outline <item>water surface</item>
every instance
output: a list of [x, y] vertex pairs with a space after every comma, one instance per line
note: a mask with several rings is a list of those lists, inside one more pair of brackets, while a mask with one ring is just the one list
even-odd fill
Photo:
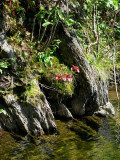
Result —
[[[68, 129], [70, 124], [71, 126], [71, 122], [69, 122], [66, 126], [66, 123], [58, 120], [56, 121], [58, 128], [59, 134], [56, 135], [44, 136], [39, 140], [34, 140], [34, 142], [33, 143], [24, 138], [18, 137], [15, 139], [13, 135], [11, 135], [7, 132], [0, 132], [0, 160], [54, 160], [106, 160], [120, 160], [120, 129], [119, 120], [120, 116], [119, 111], [117, 108], [117, 101], [116, 94], [114, 90], [113, 90], [109, 92], [110, 98], [110, 100], [116, 109], [116, 116], [112, 119], [102, 119], [102, 124], [98, 129], [97, 127], [98, 132], [96, 134], [98, 133], [98, 136], [95, 138], [89, 136], [85, 138], [84, 135], [82, 135], [84, 138], [81, 137], [77, 131]], [[92, 136], [92, 130], [91, 132], [90, 130], [91, 134]], [[93, 134], [96, 132], [94, 130]]]

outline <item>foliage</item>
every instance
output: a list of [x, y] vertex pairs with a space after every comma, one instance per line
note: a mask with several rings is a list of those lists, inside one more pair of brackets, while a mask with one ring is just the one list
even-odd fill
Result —
[[36, 79], [32, 79], [32, 80], [27, 82], [26, 85], [26, 91], [21, 95], [27, 102], [31, 101], [31, 103], [34, 103], [35, 99], [36, 96], [40, 96], [40, 90], [37, 84]]
[[[53, 91], [54, 90], [61, 95], [66, 95], [71, 96], [74, 92], [74, 72], [71, 71], [68, 67], [63, 64], [60, 64], [59, 60], [54, 56], [52, 60], [50, 61], [52, 61], [52, 65], [50, 66], [42, 66], [42, 69], [40, 73], [41, 73], [41, 80], [40, 78], [41, 83], [44, 83], [48, 85], [49, 86], [53, 87]], [[59, 79], [57, 79], [57, 77], [59, 74], [61, 78]], [[66, 78], [67, 75], [67, 80]], [[69, 81], [68, 79], [69, 77]], [[72, 82], [71, 80], [72, 78]]]
[[2, 59], [1, 61], [0, 59], [0, 73], [2, 74], [3, 73], [3, 69], [9, 68], [7, 67], [10, 65], [8, 61], [7, 63], [7, 61]]
[[[58, 23], [62, 23], [70, 28], [77, 36], [84, 49], [84, 53], [89, 61], [90, 64], [95, 66], [102, 76], [106, 75], [105, 72], [109, 73], [112, 68], [112, 63], [113, 55], [112, 55], [114, 43], [118, 46], [120, 38], [119, 16], [118, 11], [118, 0], [100, 0], [102, 1], [94, 0], [88, 0], [84, 1], [74, 0], [68, 0], [68, 8], [62, 8], [62, 5], [67, 3], [67, 1], [42, 1], [28, 0], [26, 1], [14, 0], [9, 8], [11, 9], [11, 26], [9, 38], [12, 43], [20, 52], [21, 53], [18, 57], [24, 62], [31, 66], [38, 65], [39, 70], [33, 67], [33, 72], [37, 72], [40, 76], [40, 81], [44, 82], [53, 87], [55, 87], [58, 92], [63, 95], [67, 94], [71, 96], [74, 92], [74, 87], [75, 75], [74, 71], [78, 73], [80, 72], [78, 66], [72, 66], [71, 69], [64, 64], [61, 64], [56, 56], [57, 48], [59, 48], [60, 41], [58, 38], [56, 41], [54, 37]], [[98, 38], [98, 42], [90, 47], [90, 53], [89, 50], [89, 45], [95, 42], [96, 38], [95, 31], [96, 31]], [[119, 46], [117, 51], [116, 56], [119, 60]], [[31, 91], [34, 93], [34, 91], [28, 87], [29, 95], [30, 97]], [[21, 49], [21, 48], [26, 46], [27, 50]], [[24, 23], [20, 23], [20, 19], [22, 19]], [[21, 69], [25, 67], [21, 65]], [[33, 86], [30, 83], [28, 86]], [[26, 90], [26, 96], [28, 93]], [[94, 7], [96, 8], [94, 12]], [[93, 21], [95, 17], [95, 22]]]
[[0, 109], [0, 115], [2, 113], [6, 115], [6, 111], [2, 109]]
[[38, 52], [38, 56], [39, 62], [42, 62], [46, 65], [44, 66], [48, 66], [52, 65], [52, 59], [53, 57], [52, 56], [56, 51], [57, 48], [59, 48], [59, 45], [61, 41], [59, 40], [54, 40], [52, 45], [50, 45], [50, 49], [49, 47], [45, 52]]
[[[120, 36], [120, 30], [119, 25], [120, 27], [119, 18], [118, 1], [116, 0], [110, 0], [100, 1], [96, 0], [92, 1], [88, 0], [80, 3], [79, 1], [76, 2], [79, 2], [80, 6], [76, 5], [78, 9], [78, 13], [81, 17], [76, 21], [81, 24], [74, 28], [74, 30], [78, 37], [84, 48], [84, 52], [91, 65], [94, 65], [99, 71], [102, 75], [108, 77], [105, 72], [109, 73], [113, 68], [113, 52], [114, 42], [116, 45], [116, 49], [117, 53], [116, 54], [116, 59], [119, 52], [119, 48], [120, 48], [119, 44]], [[96, 37], [98, 37], [98, 41], [97, 42]]]

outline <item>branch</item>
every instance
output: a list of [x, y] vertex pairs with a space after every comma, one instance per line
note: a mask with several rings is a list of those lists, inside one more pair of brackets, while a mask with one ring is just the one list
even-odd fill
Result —
[[[98, 34], [96, 30], [96, 26], [97, 16], [97, 6], [98, 5], [94, 4], [94, 9], [93, 22], [93, 29], [94, 35], [96, 39], [95, 42], [89, 44], [88, 49], [88, 53], [89, 55], [90, 51], [91, 46], [98, 44], [99, 39]], [[98, 26], [98, 22], [97, 21], [97, 26]], [[97, 27], [97, 28], [98, 28], [98, 27]]]
[[[40, 41], [41, 44], [41, 40], [42, 41], [46, 31], [48, 26], [46, 26], [43, 31]], [[55, 9], [55, 11], [59, 3], [60, 6], [61, 1], [60, 0], [56, 2]], [[47, 20], [48, 22], [49, 20], [51, 15], [48, 15]]]
[[55, 25], [53, 25], [51, 31], [50, 36], [46, 45], [44, 49], [44, 52], [50, 44], [53, 38], [58, 24], [59, 20], [59, 17]]
[[53, 87], [48, 86], [39, 82], [40, 86], [47, 89], [57, 91], [57, 89]]
[[36, 18], [35, 16], [33, 20], [33, 25], [31, 37], [31, 43], [33, 41], [34, 33], [34, 31]]
[[115, 46], [116, 48], [115, 43], [114, 41], [114, 48], [113, 57], [113, 61], [114, 75], [114, 79], [116, 91], [116, 93], [118, 101], [118, 107], [119, 105], [119, 98], [117, 85], [116, 76], [115, 62], [116, 49]]

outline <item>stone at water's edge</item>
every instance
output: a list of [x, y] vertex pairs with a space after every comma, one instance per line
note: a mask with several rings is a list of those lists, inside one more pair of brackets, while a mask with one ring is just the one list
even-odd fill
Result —
[[96, 115], [105, 117], [108, 116], [114, 116], [115, 115], [115, 111], [113, 105], [109, 102], [107, 103], [103, 106], [100, 106], [98, 111], [94, 113], [96, 114]]
[[60, 104], [56, 104], [56, 105], [53, 110], [53, 108], [52, 108], [55, 116], [59, 117], [60, 118], [67, 119], [65, 120], [73, 119], [73, 117], [71, 113], [67, 107], [62, 103], [58, 103]]
[[45, 132], [49, 133], [50, 132], [56, 132], [56, 125], [55, 123], [53, 114], [44, 94], [39, 90], [40, 94], [42, 94], [43, 97], [41, 101], [41, 95], [37, 95], [36, 97], [32, 98], [32, 101], [26, 102], [21, 102], [17, 96], [18, 95], [10, 94], [4, 95], [1, 99], [0, 110], [1, 108], [4, 109], [6, 112], [6, 114], [2, 113], [0, 115], [0, 128], [17, 133], [24, 135], [30, 135], [39, 136], [45, 133]]

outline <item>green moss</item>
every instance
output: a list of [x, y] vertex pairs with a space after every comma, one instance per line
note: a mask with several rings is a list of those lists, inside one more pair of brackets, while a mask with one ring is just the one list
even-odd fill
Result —
[[84, 119], [87, 125], [93, 128], [94, 129], [98, 129], [100, 127], [101, 123], [101, 119], [99, 117], [95, 116], [88, 116], [84, 117]]
[[77, 134], [83, 138], [83, 139], [87, 139], [93, 137], [97, 137], [98, 136], [96, 131], [91, 128], [83, 123], [82, 121], [76, 120], [75, 121], [75, 122], [70, 124], [69, 127], [72, 131], [76, 132], [76, 134]]
[[74, 92], [74, 78], [72, 82], [60, 80], [56, 80], [56, 75], [63, 75], [61, 74], [71, 75], [72, 77], [74, 76], [72, 71], [65, 65], [64, 64], [60, 64], [59, 59], [57, 57], [53, 57], [52, 61], [52, 65], [50, 66], [44, 66], [44, 64], [40, 62], [37, 62], [33, 63], [33, 67], [32, 71], [34, 71], [34, 72], [38, 78], [40, 82], [40, 83], [45, 84], [48, 86], [50, 86], [54, 88], [55, 88], [55, 89], [59, 94], [63, 95], [67, 95], [71, 96]]
[[[20, 79], [24, 82], [26, 82], [26, 92], [22, 95], [27, 101], [35, 97], [38, 91], [38, 88], [32, 84], [32, 80], [31, 82], [28, 82], [28, 75], [32, 75], [35, 79], [38, 78], [39, 82], [48, 86], [55, 88], [56, 92], [61, 95], [64, 96], [70, 96], [74, 94], [74, 78], [72, 82], [60, 80], [56, 80], [56, 75], [60, 75], [65, 74], [74, 77], [73, 73], [70, 69], [69, 67], [64, 64], [62, 64], [56, 56], [50, 55], [51, 59], [50, 60], [50, 64], [52, 65], [44, 66], [46, 65], [42, 62], [39, 62], [38, 59], [38, 54], [43, 46], [38, 44], [37, 42], [37, 38], [35, 41], [31, 42], [30, 39], [30, 34], [28, 37], [26, 34], [27, 30], [26, 30], [25, 26], [18, 24], [18, 22], [16, 20], [16, 16], [12, 17], [11, 18], [11, 24], [10, 35], [9, 39], [16, 50], [17, 50], [16, 55], [19, 65], [18, 71], [17, 72], [21, 74], [22, 78]], [[73, 63], [73, 59], [65, 54], [63, 54], [67, 57], [65, 59], [68, 61], [72, 61], [70, 64], [74, 64]], [[49, 55], [49, 53], [51, 50], [52, 49], [48, 47], [46, 51]], [[27, 48], [27, 51], [23, 51], [22, 47], [25, 48], [23, 47]], [[37, 43], [37, 48], [36, 46]]]
[[[92, 145], [92, 141], [87, 141], [89, 138], [98, 137], [96, 132], [89, 127], [85, 125], [85, 124], [80, 121], [71, 121], [67, 123], [65, 122], [59, 121], [61, 120], [56, 120], [57, 130], [58, 128], [58, 134], [56, 135], [52, 135], [46, 136], [45, 134], [42, 138], [44, 143], [45, 144], [51, 148], [52, 152], [53, 159], [58, 160], [64, 159], [68, 160], [79, 159], [85, 159], [87, 152], [89, 152], [93, 146]], [[73, 127], [74, 129], [74, 130], [72, 129]]]
[[62, 94], [63, 95], [72, 95], [74, 92], [74, 79], [72, 82], [60, 80], [56, 80], [56, 76], [59, 75], [65, 74], [67, 75], [71, 75], [73, 78], [73, 73], [66, 65], [62, 64], [60, 64], [58, 59], [56, 58], [58, 57], [54, 57], [52, 61], [52, 65], [48, 67], [46, 67], [45, 70], [43, 68], [43, 72], [44, 70], [42, 77], [46, 82], [47, 83], [53, 87], [57, 89], [58, 93]]
[[26, 90], [22, 95], [22, 96], [24, 99], [25, 100], [28, 102], [31, 102], [34, 106], [37, 102], [38, 104], [38, 100], [40, 103], [40, 101], [44, 102], [44, 96], [42, 92], [41, 93], [38, 85], [36, 79], [33, 79], [29, 81], [28, 82], [26, 85]]

